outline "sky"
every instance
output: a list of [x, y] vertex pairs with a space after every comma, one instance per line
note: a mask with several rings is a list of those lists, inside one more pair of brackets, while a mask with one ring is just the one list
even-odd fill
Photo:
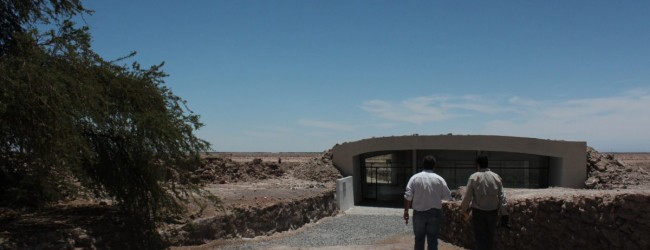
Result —
[[650, 1], [378, 1], [248, 0], [234, 1], [88, 1], [84, 4], [96, 13], [84, 17], [82, 23], [90, 27], [93, 49], [109, 61], [137, 51], [136, 60], [146, 67], [164, 62], [163, 70], [169, 74], [165, 84], [186, 101], [189, 108], [200, 116], [205, 125], [195, 134], [211, 143], [213, 152], [320, 152], [332, 148], [335, 144], [376, 137], [418, 134], [501, 135], [587, 142], [588, 146], [607, 152], [650, 152]]

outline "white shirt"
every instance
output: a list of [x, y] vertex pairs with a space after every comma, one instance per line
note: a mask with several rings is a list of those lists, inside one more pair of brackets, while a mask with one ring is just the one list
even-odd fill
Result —
[[407, 184], [404, 196], [406, 200], [412, 201], [412, 209], [419, 211], [425, 211], [432, 208], [441, 209], [442, 207], [442, 199], [451, 200], [451, 193], [444, 179], [440, 176], [436, 174], [431, 170], [423, 170], [423, 171], [412, 176]]

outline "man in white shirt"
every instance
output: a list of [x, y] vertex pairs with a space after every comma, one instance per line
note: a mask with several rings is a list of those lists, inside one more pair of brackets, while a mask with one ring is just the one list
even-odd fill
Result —
[[424, 250], [425, 238], [429, 250], [437, 250], [438, 238], [442, 221], [442, 199], [451, 200], [451, 193], [444, 179], [432, 171], [436, 164], [436, 158], [430, 155], [424, 157], [422, 165], [423, 171], [412, 176], [408, 182], [404, 196], [404, 204], [405, 208], [403, 217], [407, 224], [409, 219], [409, 209], [413, 207], [413, 229], [415, 236], [414, 250]]

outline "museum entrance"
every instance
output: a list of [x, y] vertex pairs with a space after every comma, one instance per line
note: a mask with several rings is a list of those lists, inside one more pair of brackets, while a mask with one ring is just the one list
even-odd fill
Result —
[[361, 157], [362, 189], [363, 201], [389, 202], [402, 201], [403, 194], [407, 183], [413, 172], [412, 155], [412, 151], [394, 151], [392, 152], [375, 152], [370, 154], [366, 154]]
[[453, 190], [466, 185], [470, 175], [476, 171], [475, 157], [479, 154], [488, 154], [490, 169], [500, 175], [506, 188], [545, 188], [549, 186], [548, 181], [550, 157], [537, 155], [503, 152], [486, 152], [463, 150], [406, 150], [402, 151], [388, 151], [368, 153], [360, 156], [362, 195], [363, 201], [372, 201], [394, 203], [402, 203], [406, 185], [413, 174], [422, 171], [420, 163], [424, 156], [429, 155], [436, 157], [438, 163], [434, 171], [445, 179], [449, 188]]

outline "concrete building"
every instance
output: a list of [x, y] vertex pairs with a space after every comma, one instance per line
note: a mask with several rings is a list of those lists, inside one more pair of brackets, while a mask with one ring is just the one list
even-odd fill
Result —
[[421, 159], [428, 154], [437, 157], [438, 163], [435, 172], [444, 177], [451, 189], [466, 185], [467, 179], [476, 169], [474, 161], [478, 154], [487, 154], [490, 162], [490, 168], [502, 176], [505, 187], [516, 188], [545, 188], [550, 186], [582, 188], [586, 177], [586, 142], [549, 140], [519, 137], [474, 135], [450, 135], [426, 136], [412, 135], [374, 138], [338, 144], [332, 150], [333, 162], [341, 171], [343, 176], [353, 176], [354, 202], [371, 201], [401, 202], [407, 181], [412, 175], [420, 170]]

